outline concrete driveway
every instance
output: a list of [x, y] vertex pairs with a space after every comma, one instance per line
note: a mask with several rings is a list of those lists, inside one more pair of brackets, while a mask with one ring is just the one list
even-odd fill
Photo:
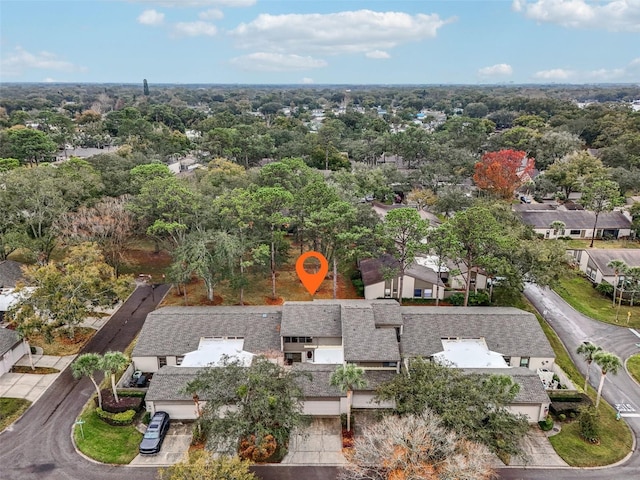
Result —
[[[75, 355], [61, 357], [55, 356], [33, 355], [34, 365], [38, 367], [48, 367], [57, 369], [60, 372], [51, 374], [6, 373], [0, 377], [0, 397], [25, 399], [34, 402], [40, 398], [43, 394], [69, 365], [75, 357]], [[22, 366], [30, 366], [29, 355], [24, 355], [16, 364]]]
[[289, 442], [289, 451], [281, 463], [283, 465], [342, 465], [347, 462], [342, 454], [342, 448], [341, 427], [340, 418], [314, 418], [309, 426], [300, 433], [293, 434]]
[[160, 453], [153, 455], [137, 455], [129, 465], [141, 467], [155, 467], [170, 466], [182, 460], [189, 449], [192, 437], [192, 424], [172, 423], [162, 445]]

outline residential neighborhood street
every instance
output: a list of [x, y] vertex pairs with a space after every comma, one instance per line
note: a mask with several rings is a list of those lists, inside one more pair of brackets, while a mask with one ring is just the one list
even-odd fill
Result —
[[[11, 427], [0, 435], [0, 460], [2, 480], [19, 480], [30, 478], [69, 480], [81, 478], [92, 480], [108, 480], [126, 477], [130, 480], [153, 480], [156, 476], [156, 469], [143, 467], [134, 468], [100, 465], [91, 462], [76, 454], [71, 441], [71, 424], [94, 391], [89, 379], [74, 380], [68, 367], [39, 400]], [[589, 340], [625, 358], [639, 350], [635, 343], [640, 343], [640, 338], [628, 328], [603, 324], [587, 318], [572, 309], [554, 292], [528, 284], [524, 293], [541, 312], [560, 336], [581, 371], [585, 371], [585, 364], [574, 352], [579, 343]], [[138, 288], [130, 298], [88, 344], [84, 351], [101, 352], [124, 349], [137, 334], [147, 314], [154, 309], [167, 290], [167, 286], [157, 287], [154, 293], [151, 287], [143, 286]], [[500, 478], [512, 480], [523, 479], [615, 479], [640, 478], [640, 456], [636, 450], [631, 458], [622, 466], [603, 469], [541, 469], [505, 468], [499, 470]], [[607, 378], [603, 394], [610, 403], [624, 404], [622, 416], [630, 425], [636, 436], [640, 433], [640, 388], [623, 372]], [[335, 479], [337, 471], [335, 467], [280, 466], [260, 466], [253, 468], [262, 479]], [[599, 371], [592, 367], [591, 384], [597, 386]]]

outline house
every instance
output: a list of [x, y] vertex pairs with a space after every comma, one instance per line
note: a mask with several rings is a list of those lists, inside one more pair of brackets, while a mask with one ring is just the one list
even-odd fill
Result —
[[[533, 314], [512, 308], [470, 307], [462, 308], [402, 307], [394, 300], [316, 300], [312, 302], [286, 302], [283, 306], [237, 307], [165, 307], [149, 314], [132, 354], [135, 369], [154, 373], [146, 398], [148, 411], [165, 410], [175, 419], [192, 419], [197, 417], [197, 408], [193, 398], [182, 390], [202, 366], [215, 363], [225, 354], [250, 361], [251, 355], [262, 354], [290, 368], [311, 374], [311, 380], [300, 379], [304, 395], [303, 412], [317, 416], [335, 416], [347, 411], [346, 394], [330, 385], [331, 374], [341, 365], [352, 362], [363, 369], [366, 386], [353, 392], [353, 408], [393, 408], [393, 401], [379, 404], [374, 401], [376, 387], [400, 373], [404, 361], [417, 356], [448, 362], [461, 369], [488, 369], [493, 373], [507, 374], [523, 385], [517, 401], [511, 407], [514, 411], [527, 414], [533, 423], [544, 417], [550, 402], [540, 379], [535, 382], [538, 368], [551, 370], [554, 365], [553, 351]], [[206, 398], [198, 399], [200, 407], [206, 402]]]
[[17, 361], [25, 355], [29, 353], [29, 346], [27, 342], [22, 340], [18, 333], [9, 329], [0, 327], [0, 376], [10, 371]]
[[[541, 235], [548, 239], [563, 237], [591, 239], [595, 222], [595, 213], [587, 210], [569, 210], [558, 208], [557, 209], [521, 210], [515, 210], [524, 223], [531, 226], [537, 234]], [[618, 211], [600, 213], [598, 217], [597, 227], [595, 237], [599, 239], [603, 238], [618, 239], [631, 237], [631, 220], [625, 213]], [[565, 225], [564, 229], [555, 229], [550, 226], [555, 222], [561, 222]]]
[[[365, 259], [361, 260], [359, 265], [364, 286], [365, 299], [390, 298], [399, 298], [400, 278], [399, 274], [400, 266], [399, 262], [390, 255], [386, 254], [378, 258]], [[449, 271], [446, 267], [442, 269], [441, 278], [438, 278], [437, 271], [421, 262], [417, 258], [414, 263], [406, 269], [404, 274], [402, 298], [435, 298], [437, 294], [440, 299], [444, 299], [444, 284], [442, 278], [446, 278]]]
[[[608, 266], [611, 261], [618, 260], [622, 261], [628, 267], [640, 267], [640, 250], [634, 249], [578, 249], [576, 250], [567, 250], [568, 254], [574, 259], [579, 269], [585, 273], [593, 283], [598, 284], [604, 281], [612, 285], [616, 282], [616, 277], [614, 269]], [[618, 282], [624, 281], [624, 275], [618, 275]]]
[[[399, 208], [412, 208], [407, 205], [398, 203], [398, 204], [389, 205], [374, 201], [371, 205], [375, 213], [382, 219], [384, 219], [389, 211]], [[433, 228], [436, 228], [442, 224], [441, 220], [434, 213], [421, 209], [416, 209], [421, 219], [427, 222], [428, 225]]]
[[16, 285], [23, 279], [22, 264], [18, 262], [10, 260], [0, 261], [0, 322], [2, 322], [5, 313], [18, 299], [14, 292]]

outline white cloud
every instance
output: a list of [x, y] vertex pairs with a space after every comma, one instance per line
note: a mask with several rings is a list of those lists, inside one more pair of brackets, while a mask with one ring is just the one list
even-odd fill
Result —
[[597, 80], [606, 81], [618, 79], [623, 78], [626, 74], [625, 68], [618, 68], [614, 69], [599, 69], [588, 72], [587, 77]]
[[289, 54], [262, 52], [258, 52], [234, 58], [230, 60], [231, 64], [243, 70], [249, 70], [275, 72], [282, 71], [305, 70], [327, 66], [327, 62], [321, 59], [317, 59], [309, 56], [304, 56]]
[[57, 55], [51, 52], [43, 51], [34, 54], [27, 51], [20, 46], [16, 46], [13, 51], [3, 55], [0, 61], [0, 71], [5, 75], [11, 77], [20, 76], [27, 70], [34, 69], [51, 70], [69, 72], [83, 72], [87, 70], [85, 67], [81, 67], [67, 61], [59, 59]]
[[43, 79], [43, 82], [46, 83], [54, 83], [56, 80], [50, 77], [47, 77]]
[[303, 77], [302, 82], [304, 84], [311, 84], [315, 83], [313, 78], [307, 77]]
[[330, 55], [346, 53], [365, 53], [377, 50], [385, 51], [401, 44], [436, 37], [439, 28], [456, 19], [443, 20], [436, 14], [429, 15], [423, 14], [410, 15], [402, 12], [377, 12], [369, 10], [361, 10], [322, 14], [285, 14], [281, 15], [261, 14], [249, 23], [242, 23], [230, 33], [235, 37], [240, 48], [287, 53], [320, 53]]
[[197, 21], [193, 22], [182, 22], [176, 23], [173, 27], [173, 36], [188, 36], [192, 37], [199, 36], [214, 36], [217, 32], [216, 26], [210, 23], [202, 21]]
[[600, 1], [584, 0], [514, 0], [512, 6], [515, 11], [523, 14], [528, 18], [540, 22], [554, 23], [569, 28], [583, 28], [604, 29], [612, 31], [623, 31], [640, 32], [640, 0], [604, 0]]
[[145, 10], [137, 19], [140, 24], [147, 25], [157, 26], [163, 24], [165, 15], [153, 9], [149, 10]]
[[225, 16], [224, 15], [222, 11], [218, 9], [208, 9], [210, 10], [203, 11], [198, 14], [198, 17], [202, 20], [217, 20], [221, 19]]
[[367, 58], [376, 59], [387, 59], [391, 58], [390, 54], [388, 52], [380, 50], [373, 50], [375, 51], [366, 52], [365, 55]]
[[166, 7], [244, 7], [248, 7], [255, 4], [257, 0], [129, 0], [130, 2], [137, 3], [151, 3]]
[[503, 63], [481, 68], [478, 70], [478, 74], [482, 76], [507, 76], [513, 74], [513, 68], [508, 64]]
[[566, 80], [570, 78], [573, 74], [572, 70], [560, 69], [552, 69], [535, 72], [534, 76], [535, 78], [543, 80], [548, 80], [552, 81], [561, 80]]

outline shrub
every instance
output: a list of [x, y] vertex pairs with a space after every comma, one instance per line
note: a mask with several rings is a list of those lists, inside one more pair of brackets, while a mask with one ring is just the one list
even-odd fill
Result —
[[[489, 295], [485, 292], [470, 292], [469, 295], [468, 306], [484, 306], [490, 304]], [[459, 292], [450, 296], [448, 299], [452, 305], [457, 306], [462, 306], [464, 303], [464, 293]]]
[[452, 295], [448, 298], [448, 299], [451, 304], [455, 306], [462, 306], [464, 303], [464, 294], [462, 293], [456, 293]]
[[121, 426], [128, 425], [132, 424], [136, 414], [136, 410], [128, 410], [124, 412], [118, 413], [113, 413], [105, 411], [98, 407], [96, 409], [96, 413], [100, 419], [109, 424], [115, 426]]
[[143, 424], [148, 425], [150, 422], [151, 416], [151, 412], [147, 411], [146, 411], [141, 420]]
[[362, 280], [360, 279], [355, 279], [353, 280], [352, 281], [353, 285], [357, 292], [358, 296], [364, 296], [364, 284]]
[[614, 290], [614, 286], [606, 282], [601, 282], [595, 287], [596, 291], [605, 296], [612, 297]]
[[539, 421], [538, 423], [542, 431], [548, 431], [552, 429], [554, 424], [553, 420], [548, 414], [544, 421]]
[[580, 412], [579, 418], [580, 432], [582, 437], [587, 441], [591, 443], [599, 443], [599, 432], [598, 415], [595, 408], [590, 407], [588, 408], [583, 408]]
[[561, 414], [559, 414], [558, 417], [559, 421], [564, 422], [566, 420], [567, 416], [563, 413]]
[[276, 451], [277, 447], [277, 443], [273, 435], [268, 434], [258, 439], [254, 434], [241, 440], [239, 450], [239, 456], [244, 459], [250, 460], [256, 462], [263, 462], [272, 456]]
[[209, 423], [198, 420], [194, 425], [192, 439], [191, 444], [196, 445], [202, 443], [204, 443], [207, 439], [209, 431]]
[[550, 412], [557, 417], [562, 414], [574, 418], [577, 416], [581, 409], [589, 407], [593, 405], [592, 401], [585, 393], [575, 393], [561, 392], [557, 393], [553, 392], [549, 392], [550, 400], [551, 398]]

